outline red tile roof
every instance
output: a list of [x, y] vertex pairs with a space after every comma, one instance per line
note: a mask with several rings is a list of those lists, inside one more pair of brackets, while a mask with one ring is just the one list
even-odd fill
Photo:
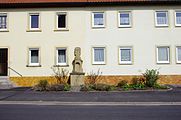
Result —
[[92, 2], [111, 2], [109, 3], [114, 2], [153, 2], [158, 1], [156, 2], [165, 1], [180, 1], [178, 0], [0, 0], [0, 4], [7, 3], [70, 3], [75, 2], [73, 3], [81, 2], [85, 2], [87, 3]]
[[3, 8], [14, 8], [33, 7], [39, 8], [40, 7], [72, 7], [83, 6], [81, 7], [90, 6], [104, 6], [116, 5], [114, 6], [123, 5], [151, 5], [149, 4], [156, 5], [181, 5], [181, 0], [0, 0], [0, 9]]

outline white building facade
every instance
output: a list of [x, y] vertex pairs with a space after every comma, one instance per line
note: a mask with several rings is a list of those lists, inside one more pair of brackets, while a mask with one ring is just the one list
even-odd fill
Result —
[[[17, 7], [10, 6], [0, 8], [0, 57], [1, 61], [0, 66], [0, 76], [8, 76], [13, 79], [20, 77], [38, 77], [51, 76], [53, 73], [51, 66], [59, 66], [72, 72], [72, 62], [74, 58], [74, 47], [81, 47], [81, 57], [83, 61], [83, 69], [85, 73], [89, 73], [91, 70], [96, 72], [99, 68], [103, 75], [108, 76], [129, 76], [140, 75], [147, 69], [159, 69], [161, 75], [177, 76], [177, 82], [181, 84], [181, 4], [168, 4], [160, 3], [156, 5], [149, 3], [138, 5], [131, 4], [127, 5], [120, 1], [119, 4], [107, 5], [108, 1], [104, 4], [86, 5], [79, 6], [79, 2], [73, 6], [69, 6], [69, 3], [64, 3], [68, 6], [58, 6], [42, 7], [40, 2], [40, 7], [34, 7], [35, 2], [28, 6], [22, 3], [21, 7]], [[12, 4], [19, 5], [19, 3], [10, 3]], [[1, 6], [5, 4], [0, 3]]]

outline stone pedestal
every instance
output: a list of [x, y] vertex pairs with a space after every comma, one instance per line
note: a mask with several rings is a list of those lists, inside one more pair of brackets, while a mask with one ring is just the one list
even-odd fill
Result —
[[70, 85], [73, 86], [79, 86], [84, 84], [84, 77], [85, 73], [70, 73]]
[[84, 84], [84, 77], [85, 73], [83, 73], [82, 62], [83, 64], [83, 62], [80, 56], [81, 54], [81, 49], [80, 47], [76, 47], [74, 50], [74, 57], [75, 55], [73, 62], [72, 61], [73, 69], [71, 74], [70, 72], [70, 82], [71, 86], [78, 87], [79, 87], [79, 86]]

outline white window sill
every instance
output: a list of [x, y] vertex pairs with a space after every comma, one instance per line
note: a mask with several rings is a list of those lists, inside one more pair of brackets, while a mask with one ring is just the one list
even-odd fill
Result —
[[61, 64], [63, 65], [58, 64], [53, 66], [56, 67], [69, 67], [69, 65], [67, 64]]
[[162, 25], [157, 25], [154, 27], [168, 27], [170, 25], [166, 24], [167, 25], [164, 24]]
[[157, 64], [170, 64], [170, 62], [168, 61], [157, 61]]
[[181, 27], [181, 24], [175, 24], [175, 27]]
[[30, 30], [26, 30], [26, 32], [42, 32], [42, 30], [40, 29], [28, 29]]
[[43, 67], [40, 65], [26, 65], [26, 67]]
[[0, 29], [0, 32], [9, 32], [9, 30], [7, 29]]
[[122, 28], [131, 28], [131, 25], [120, 25], [117, 27]]
[[176, 61], [176, 64], [181, 64], [181, 61]]
[[96, 65], [106, 65], [106, 63], [104, 62], [94, 62], [91, 64]]
[[92, 26], [93, 29], [98, 29], [105, 28], [105, 26]]
[[134, 63], [130, 62], [119, 62], [119, 65], [132, 65]]
[[54, 32], [65, 31], [69, 31], [69, 29], [67, 28], [58, 28], [60, 29], [55, 29]]

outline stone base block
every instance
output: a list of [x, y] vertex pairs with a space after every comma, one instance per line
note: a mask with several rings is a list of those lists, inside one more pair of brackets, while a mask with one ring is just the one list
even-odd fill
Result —
[[70, 85], [73, 86], [79, 86], [84, 84], [84, 78], [85, 76], [80, 74], [78, 75], [71, 75], [70, 78]]

